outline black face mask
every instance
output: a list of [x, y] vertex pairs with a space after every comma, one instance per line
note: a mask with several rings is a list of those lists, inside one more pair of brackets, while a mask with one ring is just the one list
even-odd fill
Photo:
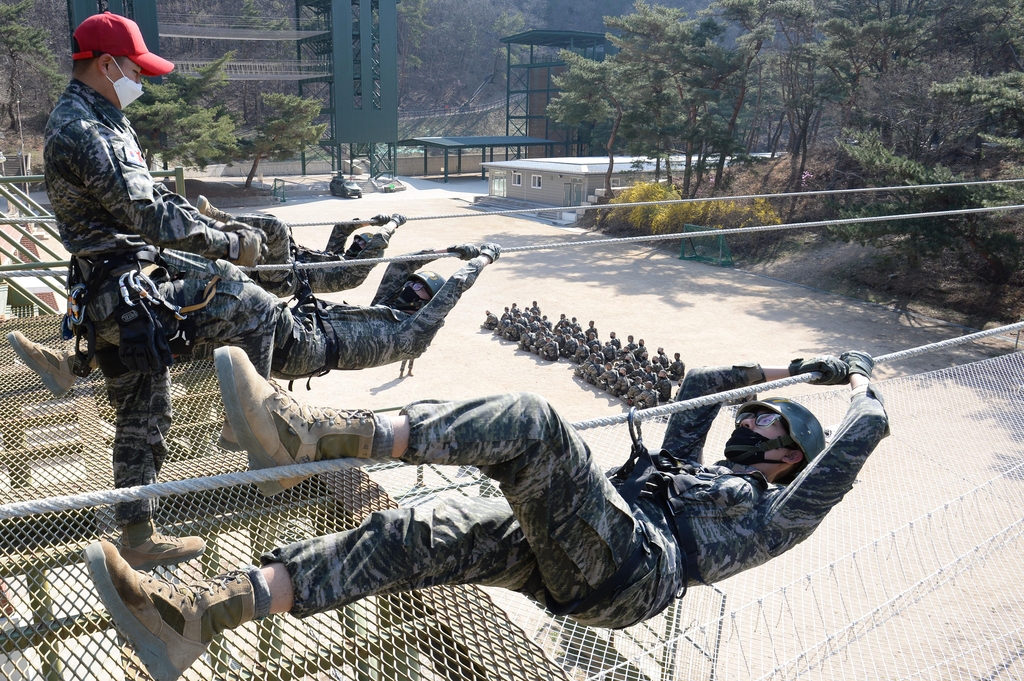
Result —
[[344, 254], [344, 259], [353, 259], [359, 255], [365, 248], [365, 243], [360, 239], [354, 239]]
[[727, 460], [749, 466], [758, 463], [781, 463], [777, 461], [768, 461], [765, 457], [765, 452], [782, 447], [787, 447], [796, 443], [789, 435], [784, 435], [774, 439], [770, 439], [746, 427], [737, 427], [727, 442], [725, 449], [725, 456]]
[[399, 293], [391, 306], [399, 310], [406, 311], [414, 311], [420, 309], [426, 301], [420, 298], [416, 291], [413, 290], [411, 286], [405, 286]]

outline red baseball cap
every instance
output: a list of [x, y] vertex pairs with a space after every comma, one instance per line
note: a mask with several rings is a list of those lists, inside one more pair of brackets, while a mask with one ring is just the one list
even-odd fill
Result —
[[150, 52], [147, 48], [138, 26], [135, 22], [125, 17], [108, 12], [87, 17], [73, 33], [73, 60], [87, 59], [107, 54], [114, 56], [126, 56], [141, 67], [141, 75], [150, 77], [165, 75], [174, 69], [174, 64]]

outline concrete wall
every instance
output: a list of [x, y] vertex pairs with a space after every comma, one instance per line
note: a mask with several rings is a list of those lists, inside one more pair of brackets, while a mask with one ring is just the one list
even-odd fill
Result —
[[[410, 156], [399, 156], [397, 162], [397, 174], [401, 176], [424, 176], [424, 161], [422, 153]], [[462, 173], [480, 173], [482, 157], [479, 149], [463, 150], [461, 166]], [[427, 159], [428, 165], [426, 175], [441, 175], [444, 171], [444, 155], [430, 155]], [[454, 152], [449, 153], [449, 174], [456, 174], [458, 166], [458, 160]]]
[[[203, 170], [196, 168], [186, 168], [185, 173], [186, 178], [197, 179], [208, 177], [246, 177], [251, 169], [251, 163], [228, 164], [211, 164]], [[271, 177], [295, 175], [301, 175], [301, 161], [270, 162], [264, 161], [257, 167], [257, 176]], [[307, 162], [307, 174], [331, 174], [331, 164], [327, 161]]]

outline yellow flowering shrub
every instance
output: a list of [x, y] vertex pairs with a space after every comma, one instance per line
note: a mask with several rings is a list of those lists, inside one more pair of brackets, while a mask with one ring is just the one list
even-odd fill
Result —
[[[710, 228], [730, 228], [760, 225], [781, 224], [781, 218], [767, 199], [759, 199], [739, 201], [725, 199], [718, 201], [711, 201], [654, 206], [613, 209], [610, 216], [614, 222], [625, 221], [638, 231], [654, 234], [682, 233], [686, 224]], [[663, 184], [640, 183], [625, 190], [610, 203], [629, 203], [667, 200], [680, 198], [675, 189]]]

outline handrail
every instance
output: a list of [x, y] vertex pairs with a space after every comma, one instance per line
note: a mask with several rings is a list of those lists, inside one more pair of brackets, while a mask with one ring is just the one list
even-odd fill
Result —
[[[15, 224], [15, 229], [19, 236], [27, 239], [44, 255], [53, 259], [44, 261], [20, 243], [20, 239], [0, 230], [0, 243], [7, 242], [13, 247], [14, 251], [0, 245], [0, 252], [12, 260], [23, 260], [0, 266], [0, 281], [5, 281], [16, 291], [45, 313], [54, 314], [58, 312], [22, 285], [8, 277], [2, 277], [3, 273], [37, 269], [54, 268], [53, 274], [39, 277], [41, 283], [62, 297], [65, 292], [65, 275], [59, 270], [69, 265], [68, 260], [59, 260], [60, 254], [50, 248], [26, 228]], [[17, 185], [45, 182], [44, 175], [23, 175], [19, 176], [0, 176], [0, 195], [22, 216], [29, 219], [37, 217], [48, 219], [37, 223], [50, 236], [59, 240], [60, 236], [56, 226], [50, 223], [54, 217]], [[153, 178], [174, 178], [176, 192], [183, 196], [185, 192], [184, 169], [180, 166], [173, 169], [152, 171]]]
[[[150, 171], [150, 175], [155, 178], [175, 178], [175, 192], [183, 196], [185, 195], [185, 188], [184, 167], [178, 166], [171, 170], [162, 170]], [[42, 175], [14, 176], [6, 176], [0, 175], [0, 184], [22, 184], [40, 182], [44, 182], [46, 178]]]

